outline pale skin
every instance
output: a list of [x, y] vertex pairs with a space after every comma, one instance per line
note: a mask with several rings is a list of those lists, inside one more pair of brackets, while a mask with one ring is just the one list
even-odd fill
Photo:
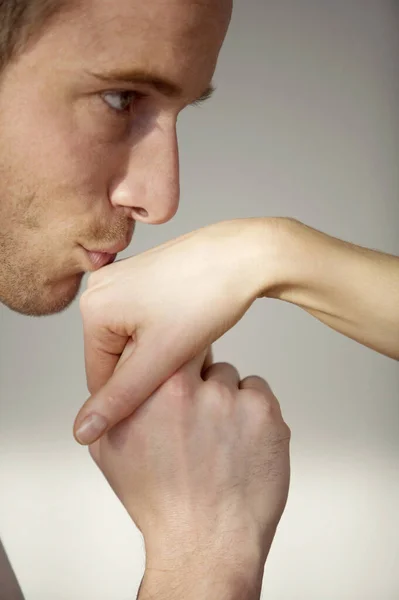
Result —
[[[258, 297], [273, 297], [298, 305], [323, 322], [343, 334], [393, 359], [399, 360], [399, 258], [346, 243], [310, 228], [294, 220], [265, 218], [238, 220], [217, 224], [187, 235], [146, 253], [104, 268], [90, 277], [88, 288], [81, 299], [85, 335], [86, 363], [89, 390], [92, 395], [78, 417], [75, 427], [80, 428], [84, 419], [94, 414], [94, 419], [89, 420], [90, 427], [83, 426], [79, 441], [86, 443], [99, 436], [104, 429], [128, 415], [182, 364], [215, 341], [240, 319]], [[115, 365], [127, 341], [133, 339], [130, 360], [114, 374]], [[117, 315], [107, 308], [115, 303], [119, 306]], [[134, 280], [140, 281], [140, 287], [135, 289]], [[151, 372], [145, 368], [148, 364], [152, 365]]]

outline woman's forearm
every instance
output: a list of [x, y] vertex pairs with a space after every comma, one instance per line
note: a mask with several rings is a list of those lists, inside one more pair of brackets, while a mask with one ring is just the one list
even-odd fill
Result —
[[273, 237], [274, 254], [277, 267], [273, 269], [274, 281], [270, 282], [267, 263], [271, 254], [269, 245], [266, 251], [264, 269], [265, 276], [264, 287], [261, 296], [280, 299], [297, 305], [337, 331], [383, 354], [399, 360], [399, 257], [363, 248], [340, 240], [320, 232], [292, 219], [272, 219], [276, 233]]

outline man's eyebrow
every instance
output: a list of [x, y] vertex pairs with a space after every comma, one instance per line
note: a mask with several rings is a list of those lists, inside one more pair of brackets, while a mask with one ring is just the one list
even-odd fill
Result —
[[[139, 84], [152, 86], [163, 95], [169, 98], [178, 98], [183, 96], [183, 89], [175, 83], [165, 78], [149, 72], [141, 70], [134, 70], [130, 71], [122, 70], [115, 70], [102, 73], [87, 71], [89, 75], [107, 83], [123, 82], [130, 84]], [[212, 83], [192, 104], [198, 105], [210, 98], [216, 90]]]

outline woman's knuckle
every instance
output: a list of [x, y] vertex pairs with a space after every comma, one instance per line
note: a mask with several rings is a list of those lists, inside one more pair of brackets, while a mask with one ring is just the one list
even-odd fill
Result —
[[86, 317], [91, 317], [97, 313], [98, 309], [99, 304], [97, 295], [93, 293], [92, 289], [86, 289], [82, 294], [79, 300], [79, 305], [81, 313]]

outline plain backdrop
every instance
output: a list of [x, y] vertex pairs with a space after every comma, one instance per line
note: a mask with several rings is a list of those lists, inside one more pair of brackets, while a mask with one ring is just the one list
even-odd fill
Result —
[[[231, 29], [216, 73], [217, 95], [206, 107], [189, 109], [179, 120], [182, 176], [182, 205], [174, 221], [161, 227], [139, 225], [133, 245], [123, 256], [133, 254], [208, 223], [235, 217], [289, 215], [327, 232], [359, 244], [399, 255], [399, 3], [388, 0], [237, 0]], [[397, 600], [399, 596], [399, 369], [397, 363], [338, 335], [295, 307], [278, 301], [258, 301], [238, 326], [216, 344], [216, 359], [233, 362], [244, 376], [256, 373], [267, 378], [275, 389], [292, 432], [292, 485], [288, 504], [265, 571], [263, 598], [277, 600]], [[84, 449], [75, 444], [71, 432], [74, 415], [87, 396], [80, 315], [77, 302], [63, 315], [38, 320], [22, 317], [0, 308], [0, 532], [28, 600], [125, 600], [134, 598], [144, 567], [143, 541]]]

